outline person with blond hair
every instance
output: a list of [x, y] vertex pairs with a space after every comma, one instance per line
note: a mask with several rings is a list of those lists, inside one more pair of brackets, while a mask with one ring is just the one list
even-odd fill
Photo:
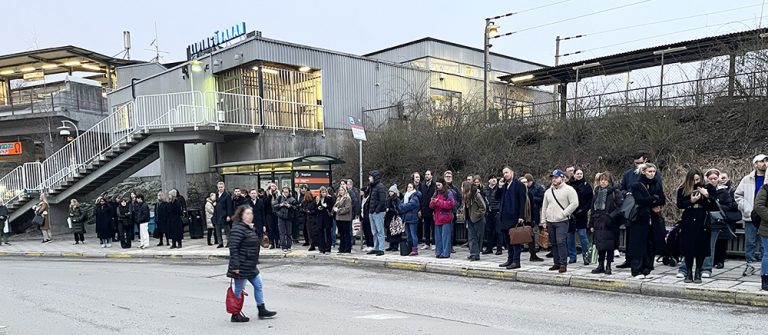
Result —
[[74, 245], [81, 244], [79, 243], [85, 244], [84, 233], [85, 235], [85, 216], [83, 212], [77, 199], [71, 199], [69, 209], [68, 224], [72, 233], [73, 233], [75, 241]]
[[35, 215], [35, 220], [40, 222], [39, 227], [42, 233], [42, 243], [50, 243], [51, 241], [50, 227], [49, 214], [49, 206], [46, 194], [41, 194], [37, 205], [33, 206], [33, 210]]

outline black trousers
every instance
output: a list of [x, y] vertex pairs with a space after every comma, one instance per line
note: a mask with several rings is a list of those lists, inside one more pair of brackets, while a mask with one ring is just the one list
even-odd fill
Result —
[[130, 229], [130, 225], [126, 225], [120, 224], [118, 226], [118, 234], [120, 242], [122, 248], [131, 248], [131, 242]]
[[423, 215], [422, 219], [423, 223], [423, 230], [424, 228], [423, 235], [424, 242], [428, 245], [432, 245], [436, 242], [434, 236], [435, 226], [433, 216], [430, 212], [430, 214]]
[[302, 232], [305, 242], [305, 244], [310, 244], [311, 242], [310, 227], [310, 220], [306, 219], [304, 220], [303, 221], [303, 225]]
[[276, 215], [272, 215], [267, 217], [268, 223], [268, 228], [267, 226], [269, 239], [273, 246], [277, 246], [279, 242], [280, 236], [279, 231], [279, 227]]
[[498, 210], [493, 210], [486, 213], [486, 217], [485, 234], [486, 240], [484, 245], [485, 245], [486, 250], [491, 250], [495, 247], [501, 249], [504, 241], [501, 234], [499, 230], [498, 219]]
[[339, 252], [347, 253], [351, 252], [352, 246], [352, 239], [351, 232], [352, 226], [351, 221], [337, 221], [337, 230], [339, 233], [340, 237]]
[[[322, 252], [330, 252], [332, 243], [333, 242], [331, 234], [332, 222], [330, 217], [322, 217], [317, 220], [315, 224], [315, 237], [313, 241], [318, 248]], [[318, 216], [322, 216], [326, 214], [321, 214]]]
[[614, 262], [614, 250], [598, 250], [598, 262], [601, 264], [607, 260], [608, 264], [609, 265]]
[[85, 241], [83, 233], [74, 233], [74, 238], [76, 243], [79, 242], [83, 242]]
[[652, 232], [650, 226], [643, 226], [641, 227], [633, 227], [630, 231], [630, 238], [627, 240], [644, 241], [644, 245], [632, 245], [632, 258], [628, 257], [627, 260], [631, 262], [631, 272], [632, 276], [636, 276], [640, 274], [649, 275], [654, 268], [653, 264], [654, 260], [654, 245]]
[[[687, 273], [689, 275], [701, 272], [702, 270], [703, 263], [705, 258], [704, 256], [696, 256], [698, 257], [690, 256], [685, 256], [684, 259], [686, 267]], [[697, 272], [693, 272], [693, 263], [695, 259], [696, 264], [695, 271]]]
[[723, 239], [718, 239], [715, 246], [714, 259], [714, 264], [723, 263], [725, 262], [728, 244], [729, 240]]
[[364, 237], [364, 242], [366, 247], [374, 247], [373, 234], [372, 235], [371, 223], [369, 217], [368, 218], [367, 216], [362, 219], [362, 223], [361, 223], [363, 231]]
[[218, 236], [215, 233], [215, 228], [208, 228], [207, 231], [207, 243], [210, 244], [211, 244], [211, 238], [213, 235], [215, 243], [213, 244], [219, 244]]

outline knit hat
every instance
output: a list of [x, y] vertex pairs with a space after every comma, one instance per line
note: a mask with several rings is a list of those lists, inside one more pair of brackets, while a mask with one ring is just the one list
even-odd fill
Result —
[[397, 184], [393, 184], [389, 189], [389, 192], [398, 193], [398, 191]]

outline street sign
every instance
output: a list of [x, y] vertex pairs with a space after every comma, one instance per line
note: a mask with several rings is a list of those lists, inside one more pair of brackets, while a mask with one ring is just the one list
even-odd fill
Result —
[[19, 155], [23, 154], [22, 153], [22, 147], [21, 142], [6, 142], [4, 143], [0, 143], [0, 156]]
[[353, 134], [354, 139], [361, 141], [367, 141], [366, 135], [363, 126], [359, 125], [351, 125], [351, 127]]

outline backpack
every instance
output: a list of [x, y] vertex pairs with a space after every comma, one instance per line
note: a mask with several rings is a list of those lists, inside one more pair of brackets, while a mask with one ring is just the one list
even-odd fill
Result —
[[[759, 228], [761, 224], [762, 219], [754, 209], [751, 213], [751, 220], [753, 225], [757, 228]], [[761, 191], [768, 191], [768, 187], [767, 189], [768, 184], [761, 186]]]
[[625, 220], [629, 222], [635, 221], [637, 217], [638, 207], [632, 194], [633, 193], [627, 193], [622, 204], [620, 211]]

